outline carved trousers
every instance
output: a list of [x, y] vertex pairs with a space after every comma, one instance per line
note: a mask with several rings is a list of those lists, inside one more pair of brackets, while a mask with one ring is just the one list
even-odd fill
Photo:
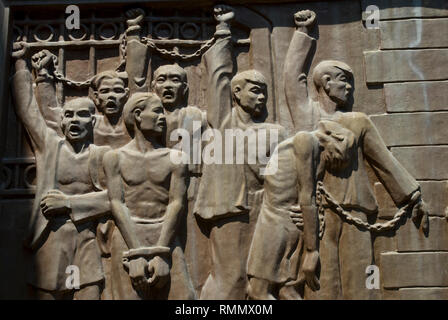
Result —
[[[343, 222], [339, 215], [334, 212], [330, 209], [325, 209], [325, 231], [319, 247], [321, 261], [320, 276], [320, 290], [312, 292], [307, 286], [305, 290], [305, 299], [380, 299], [380, 290], [374, 289], [367, 289], [366, 284], [367, 275], [366, 270], [367, 266], [374, 264], [373, 246], [370, 232], [358, 229], [356, 226]], [[354, 216], [367, 221], [366, 214], [359, 211], [352, 210], [350, 213]]]
[[200, 300], [240, 300], [246, 298], [247, 276], [247, 271], [246, 267], [250, 245], [261, 206], [263, 192], [257, 192], [251, 195], [251, 201], [252, 207], [250, 212], [236, 216], [226, 218], [222, 218], [210, 221], [209, 226], [209, 240], [210, 252], [212, 260], [210, 273], [202, 289], [200, 296]]

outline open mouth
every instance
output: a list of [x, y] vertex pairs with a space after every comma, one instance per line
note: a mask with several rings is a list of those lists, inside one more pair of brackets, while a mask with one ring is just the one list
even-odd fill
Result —
[[116, 110], [117, 108], [117, 106], [115, 102], [113, 101], [107, 101], [105, 108], [106, 106], [106, 110]]
[[82, 131], [81, 127], [77, 125], [71, 125], [69, 128], [69, 132], [73, 135], [79, 135]]
[[163, 98], [169, 99], [173, 99], [174, 97], [174, 93], [173, 91], [168, 89], [169, 90], [164, 90], [162, 94], [163, 96]]

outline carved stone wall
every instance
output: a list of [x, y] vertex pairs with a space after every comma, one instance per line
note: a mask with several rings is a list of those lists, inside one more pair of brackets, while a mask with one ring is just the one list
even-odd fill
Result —
[[[352, 111], [368, 114], [391, 153], [417, 181], [429, 210], [429, 234], [417, 228], [409, 217], [402, 220], [397, 229], [372, 236], [374, 262], [380, 269], [380, 289], [375, 299], [448, 299], [448, 136], [445, 131], [448, 121], [448, 3], [444, 0], [422, 1], [389, 0], [289, 1], [236, 1], [226, 1], [233, 7], [235, 18], [232, 29], [233, 56], [235, 61], [233, 74], [255, 68], [265, 76], [268, 90], [266, 105], [268, 114], [266, 122], [280, 124], [292, 135], [296, 132], [283, 87], [285, 58], [295, 29], [293, 14], [306, 9], [314, 11], [317, 17], [315, 35], [317, 45], [310, 64], [309, 71], [323, 60], [339, 60], [349, 65], [353, 71], [354, 86]], [[16, 115], [10, 89], [10, 79], [14, 73], [14, 61], [10, 56], [13, 42], [25, 41], [33, 53], [46, 49], [58, 57], [57, 71], [66, 78], [78, 83], [56, 82], [56, 97], [60, 104], [81, 97], [92, 96], [92, 89], [84, 82], [100, 72], [116, 69], [123, 59], [122, 46], [125, 32], [128, 27], [125, 12], [130, 8], [124, 1], [111, 4], [80, 1], [81, 29], [70, 33], [65, 27], [65, 6], [56, 1], [47, 6], [40, 1], [7, 1], [0, 11], [2, 29], [0, 60], [4, 66], [0, 89], [1, 104], [0, 117], [0, 298], [28, 298], [26, 268], [33, 256], [22, 244], [31, 214], [37, 184], [35, 159], [28, 135]], [[158, 48], [183, 54], [192, 54], [213, 37], [216, 28], [212, 1], [138, 1], [145, 14], [140, 36], [151, 38]], [[196, 296], [199, 297], [213, 262], [209, 246], [210, 234], [203, 222], [195, 218], [191, 201], [180, 239], [184, 244], [185, 258]], [[147, 85], [141, 90], [131, 80], [128, 87], [135, 92], [147, 90], [155, 72], [160, 65], [176, 62], [187, 71], [189, 85], [188, 104], [207, 112], [207, 67], [202, 55], [186, 59], [170, 57], [161, 50], [153, 50], [146, 69], [139, 70]], [[390, 221], [398, 210], [388, 192], [367, 163], [369, 179], [379, 206], [377, 223]], [[379, 29], [366, 29], [364, 9], [369, 5], [377, 5], [380, 9]], [[311, 98], [318, 99], [311, 79], [308, 75], [308, 87]]]

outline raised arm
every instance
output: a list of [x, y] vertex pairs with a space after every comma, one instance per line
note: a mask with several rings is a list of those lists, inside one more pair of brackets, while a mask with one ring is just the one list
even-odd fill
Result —
[[104, 155], [103, 164], [106, 179], [106, 183], [112, 214], [116, 224], [122, 235], [129, 249], [138, 249], [141, 245], [135, 231], [135, 224], [132, 220], [128, 209], [125, 203], [124, 192], [119, 163], [119, 153], [113, 150], [108, 152]]
[[61, 133], [60, 125], [59, 124], [62, 110], [57, 101], [56, 92], [53, 76], [51, 75], [50, 68], [54, 68], [57, 63], [57, 57], [47, 50], [42, 50], [31, 57], [32, 65], [36, 73], [36, 98], [41, 112], [48, 126], [57, 132]]
[[12, 55], [16, 59], [15, 64], [15, 73], [12, 79], [12, 90], [15, 109], [17, 114], [28, 133], [31, 139], [34, 148], [41, 152], [45, 147], [45, 140], [48, 128], [40, 111], [34, 94], [32, 77], [30, 72], [24, 59], [27, 49], [26, 43], [14, 43], [13, 48], [14, 51]]
[[207, 107], [207, 119], [211, 127], [219, 130], [225, 118], [231, 111], [232, 101], [230, 83], [233, 71], [232, 43], [231, 40], [230, 21], [234, 18], [234, 13], [231, 7], [221, 5], [214, 8], [215, 19], [219, 22], [216, 28], [215, 37], [217, 37], [216, 43], [204, 54], [204, 59], [207, 72], [207, 91], [206, 95]]
[[295, 129], [302, 130], [300, 125], [307, 113], [308, 104], [307, 75], [312, 58], [311, 54], [314, 50], [316, 40], [308, 34], [314, 25], [316, 16], [314, 12], [309, 10], [298, 11], [294, 16], [295, 23], [297, 27], [294, 33], [287, 52], [285, 60], [283, 73], [284, 87], [288, 109], [290, 110]]
[[127, 44], [126, 55], [126, 69], [129, 79], [129, 84], [130, 94], [137, 92], [144, 92], [148, 91], [148, 85], [151, 79], [147, 79], [148, 69], [150, 66], [150, 58], [148, 55], [149, 51], [147, 46], [141, 43], [140, 38], [141, 26], [146, 12], [139, 8], [135, 9], [131, 9], [126, 12], [127, 22], [128, 27], [126, 31], [126, 40]]

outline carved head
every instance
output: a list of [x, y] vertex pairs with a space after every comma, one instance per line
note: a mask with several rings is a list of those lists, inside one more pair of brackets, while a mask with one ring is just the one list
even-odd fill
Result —
[[347, 103], [353, 91], [352, 81], [353, 79], [353, 71], [348, 65], [339, 61], [327, 60], [319, 63], [313, 70], [313, 81], [318, 93], [324, 91], [326, 95], [340, 107], [344, 107]]
[[332, 121], [321, 121], [318, 125], [316, 135], [319, 140], [319, 143], [323, 150], [321, 154], [321, 161], [325, 161], [325, 166], [330, 169], [339, 169], [344, 168], [349, 164], [349, 160], [353, 155], [355, 139], [353, 132], [337, 123]]
[[267, 83], [265, 77], [259, 72], [255, 70], [249, 70], [236, 74], [231, 81], [231, 86], [233, 101], [238, 105], [246, 112], [255, 117], [260, 116], [266, 108], [267, 94]]
[[154, 71], [154, 79], [151, 84], [152, 85], [152, 89], [160, 98], [164, 107], [168, 109], [185, 106], [188, 101], [188, 96], [189, 90], [187, 77], [187, 73], [183, 68], [176, 64], [162, 65]]
[[124, 104], [125, 104], [129, 96], [129, 90], [127, 86], [128, 79], [126, 73], [113, 71], [105, 71], [96, 75], [92, 81], [93, 95], [93, 99], [99, 111], [100, 112], [107, 116], [121, 116]]
[[139, 130], [146, 135], [152, 135], [161, 136], [166, 129], [166, 120], [162, 103], [160, 98], [154, 93], [141, 92], [133, 94], [125, 105], [123, 112], [124, 121], [127, 129], [131, 137], [135, 137], [135, 131]]
[[68, 141], [73, 142], [82, 141], [93, 138], [93, 130], [95, 122], [95, 105], [90, 98], [83, 97], [71, 100], [65, 103], [62, 109], [61, 118], [61, 123], [60, 123], [62, 131]]

